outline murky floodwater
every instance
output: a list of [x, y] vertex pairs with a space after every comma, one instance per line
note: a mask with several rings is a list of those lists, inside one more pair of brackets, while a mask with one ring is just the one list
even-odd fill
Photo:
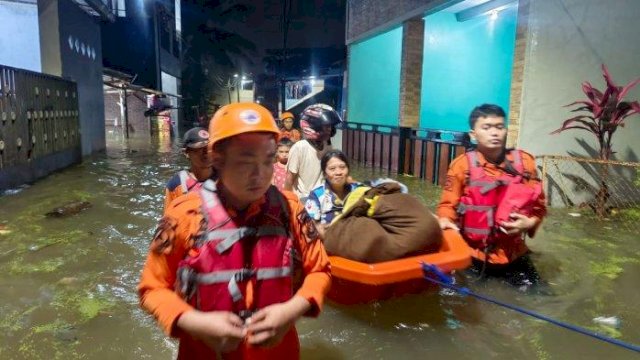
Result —
[[[169, 359], [174, 353], [176, 344], [164, 337], [150, 318], [138, 308], [135, 287], [153, 229], [162, 209], [164, 182], [185, 163], [174, 146], [164, 140], [133, 139], [126, 143], [113, 137], [106, 153], [86, 159], [83, 164], [53, 175], [15, 194], [0, 196], [0, 341], [0, 359], [138, 359], [142, 358]], [[414, 295], [381, 303], [346, 307], [329, 304], [319, 319], [301, 321], [298, 326], [302, 341], [304, 359], [324, 359], [486, 358], [547, 359], [585, 358], [590, 359], [615, 359], [638, 358], [633, 353], [481, 301], [441, 291], [437, 293]], [[496, 280], [478, 282], [462, 281], [474, 291], [630, 342], [640, 343], [640, 242], [636, 233], [619, 232], [614, 222], [597, 223], [587, 216], [576, 218], [561, 211], [553, 211], [537, 238], [530, 242], [536, 267], [548, 284], [536, 290], [523, 291]], [[77, 200], [91, 201], [92, 208], [65, 219], [44, 218], [45, 213], [64, 203]], [[402, 179], [432, 207], [437, 201], [437, 189], [410, 178]], [[595, 324], [592, 319], [598, 316], [617, 316], [623, 322], [618, 329]], [[374, 175], [367, 169], [355, 169], [354, 178], [363, 179]]]

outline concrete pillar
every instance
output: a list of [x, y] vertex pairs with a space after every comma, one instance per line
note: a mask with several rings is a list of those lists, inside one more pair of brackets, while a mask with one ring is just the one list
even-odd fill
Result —
[[42, 0], [38, 2], [38, 15], [40, 39], [40, 47], [42, 70], [43, 73], [57, 76], [63, 76], [61, 52], [60, 45], [61, 45], [59, 27], [59, 21], [58, 0]]
[[422, 17], [409, 20], [403, 23], [400, 86], [400, 99], [399, 126], [404, 127], [419, 128], [420, 118], [421, 90], [424, 38], [424, 21]]
[[527, 49], [527, 42], [529, 30], [529, 0], [521, 0], [518, 9], [518, 15], [516, 35], [516, 43], [512, 68], [512, 75], [510, 93], [508, 121], [508, 128], [507, 147], [518, 147], [518, 141], [522, 119], [522, 111], [523, 87], [525, 64], [525, 60]]
[[119, 102], [120, 108], [121, 124], [124, 128], [124, 133], [126, 138], [129, 138], [129, 130], [128, 111], [127, 96], [127, 92], [126, 88], [122, 88], [119, 92], [120, 101]]

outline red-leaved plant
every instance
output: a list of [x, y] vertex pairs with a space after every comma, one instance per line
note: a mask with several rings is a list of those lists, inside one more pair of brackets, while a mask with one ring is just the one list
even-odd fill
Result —
[[[602, 68], [604, 78], [606, 82], [606, 88], [603, 92], [593, 87], [590, 83], [585, 81], [581, 86], [588, 99], [569, 104], [565, 107], [580, 105], [571, 111], [583, 114], [565, 120], [560, 128], [550, 134], [557, 134], [566, 130], [575, 129], [585, 130], [593, 134], [597, 139], [599, 147], [599, 159], [607, 161], [614, 153], [612, 149], [612, 138], [618, 127], [624, 127], [626, 118], [632, 115], [640, 113], [640, 103], [636, 101], [627, 101], [623, 100], [630, 90], [640, 82], [640, 78], [623, 86], [619, 86], [614, 83], [606, 66], [603, 63]], [[608, 169], [605, 163], [602, 172], [600, 190], [596, 196], [596, 201], [593, 207], [599, 217], [603, 217], [606, 209], [606, 202], [609, 196], [607, 184]]]
[[599, 146], [599, 157], [603, 160], [609, 160], [612, 154], [612, 138], [619, 126], [624, 127], [626, 118], [635, 114], [640, 113], [640, 103], [637, 101], [622, 101], [628, 92], [640, 82], [640, 78], [624, 86], [618, 86], [613, 81], [606, 66], [603, 64], [602, 69], [606, 84], [606, 90], [602, 92], [595, 88], [588, 82], [585, 81], [582, 85], [582, 89], [588, 99], [579, 101], [566, 105], [566, 107], [581, 105], [571, 111], [587, 113], [565, 120], [560, 128], [550, 134], [557, 134], [566, 130], [575, 129], [582, 129], [590, 132], [597, 138]]

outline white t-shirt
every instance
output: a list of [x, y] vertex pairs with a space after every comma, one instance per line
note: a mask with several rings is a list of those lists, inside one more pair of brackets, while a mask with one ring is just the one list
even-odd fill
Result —
[[320, 161], [324, 154], [333, 148], [329, 145], [325, 145], [322, 151], [319, 151], [306, 140], [302, 140], [297, 142], [291, 147], [287, 164], [287, 171], [297, 175], [293, 185], [293, 190], [299, 198], [306, 198], [313, 189], [323, 184], [323, 175], [321, 170]]

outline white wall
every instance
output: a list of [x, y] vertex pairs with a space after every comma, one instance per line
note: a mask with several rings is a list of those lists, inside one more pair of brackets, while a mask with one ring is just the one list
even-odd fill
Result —
[[[164, 72], [161, 72], [161, 83], [162, 91], [167, 94], [179, 95], [178, 90], [178, 80], [176, 77]], [[173, 109], [175, 110], [171, 110], [171, 118], [172, 124], [174, 128], [174, 134], [177, 130], [179, 125], [179, 113], [177, 109]], [[178, 107], [178, 98], [174, 96], [169, 96], [170, 103], [174, 107]]]
[[0, 64], [39, 72], [41, 71], [40, 43], [39, 34], [38, 9], [36, 4], [17, 3], [0, 0]]
[[[640, 22], [637, 17], [640, 12], [640, 0], [530, 0], [529, 34], [525, 65], [519, 146], [537, 155], [548, 154], [566, 155], [568, 151], [587, 155], [575, 139], [585, 138], [592, 147], [596, 145], [591, 134], [577, 130], [571, 130], [558, 135], [547, 135], [560, 126], [563, 120], [572, 117], [573, 113], [562, 106], [586, 97], [581, 90], [581, 83], [586, 80], [601, 90], [604, 86], [604, 80], [601, 75], [600, 64], [604, 62], [609, 68], [614, 80], [621, 85], [640, 77]], [[626, 127], [618, 130], [614, 137], [614, 148], [620, 161], [638, 161], [640, 155], [640, 115], [628, 118]], [[628, 95], [627, 99], [640, 100], [640, 85]]]

